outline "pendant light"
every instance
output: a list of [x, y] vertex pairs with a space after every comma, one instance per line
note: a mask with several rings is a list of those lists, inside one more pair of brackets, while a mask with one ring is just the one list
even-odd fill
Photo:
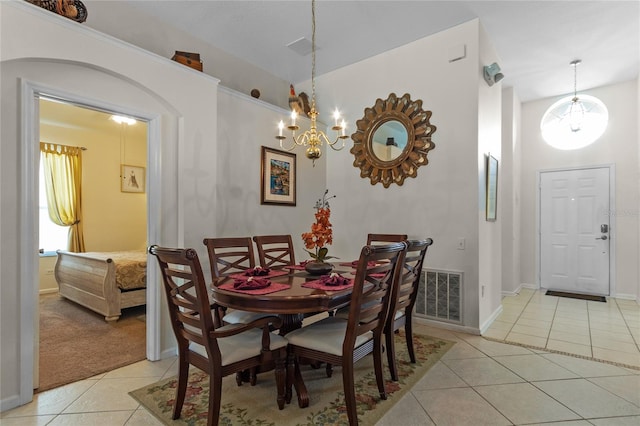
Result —
[[574, 70], [574, 87], [573, 96], [566, 97], [558, 101], [549, 107], [542, 118], [540, 125], [543, 139], [550, 145], [558, 149], [567, 150], [579, 149], [591, 144], [601, 137], [606, 129], [608, 122], [608, 111], [605, 105], [597, 98], [587, 95], [577, 95], [577, 68], [581, 63], [580, 59], [569, 62]]

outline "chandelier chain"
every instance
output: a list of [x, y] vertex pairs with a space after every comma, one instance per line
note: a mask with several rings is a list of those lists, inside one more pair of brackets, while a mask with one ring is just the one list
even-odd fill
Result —
[[[298, 114], [297, 109], [292, 106], [291, 123], [285, 127], [291, 131], [292, 144], [290, 148], [286, 148], [283, 143], [287, 138], [282, 134], [286, 124], [282, 121], [278, 124], [279, 133], [275, 138], [279, 140], [281, 148], [289, 151], [293, 150], [297, 146], [303, 146], [307, 147], [305, 151], [307, 158], [312, 159], [314, 165], [316, 160], [322, 155], [321, 146], [324, 144], [336, 151], [343, 149], [345, 145], [345, 141], [348, 137], [345, 132], [346, 126], [344, 120], [340, 121], [340, 113], [336, 110], [334, 114], [334, 125], [330, 128], [338, 133], [335, 140], [331, 140], [324, 131], [317, 129], [317, 120], [318, 112], [316, 109], [316, 87], [315, 83], [316, 67], [316, 25], [315, 0], [312, 0], [311, 4], [312, 8], [312, 61], [311, 88], [312, 92], [310, 109], [307, 114], [310, 119], [310, 128], [297, 136], [295, 131], [299, 130], [299, 125], [295, 122]], [[335, 146], [339, 141], [343, 141], [340, 146]]]
[[315, 12], [315, 0], [312, 0], [312, 72], [311, 76], [312, 90], [312, 97], [311, 108], [315, 109], [316, 104], [315, 85], [316, 63], [316, 26], [315, 21], [316, 23]]

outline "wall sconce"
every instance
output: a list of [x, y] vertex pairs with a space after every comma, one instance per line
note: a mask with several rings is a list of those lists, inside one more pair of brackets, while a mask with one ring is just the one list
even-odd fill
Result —
[[504, 78], [504, 76], [501, 72], [500, 73], [501, 69], [498, 64], [494, 62], [494, 63], [488, 66], [484, 66], [483, 71], [484, 78], [488, 85], [491, 86]]

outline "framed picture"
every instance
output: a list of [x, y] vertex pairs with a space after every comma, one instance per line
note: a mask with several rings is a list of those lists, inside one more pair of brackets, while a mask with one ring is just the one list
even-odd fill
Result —
[[261, 204], [272, 204], [296, 206], [296, 155], [262, 146], [261, 157]]
[[486, 157], [486, 221], [496, 221], [497, 199], [498, 171], [498, 160], [489, 154]]
[[145, 191], [145, 180], [146, 176], [144, 167], [134, 166], [121, 164], [121, 192], [144, 193]]

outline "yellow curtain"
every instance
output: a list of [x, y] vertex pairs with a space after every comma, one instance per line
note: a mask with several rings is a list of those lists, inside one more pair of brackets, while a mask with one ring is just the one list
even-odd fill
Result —
[[82, 148], [41, 142], [40, 146], [41, 156], [44, 168], [44, 176], [49, 216], [52, 221], [61, 226], [69, 226], [68, 250], [74, 252], [85, 252], [82, 222], [81, 195], [82, 161]]

